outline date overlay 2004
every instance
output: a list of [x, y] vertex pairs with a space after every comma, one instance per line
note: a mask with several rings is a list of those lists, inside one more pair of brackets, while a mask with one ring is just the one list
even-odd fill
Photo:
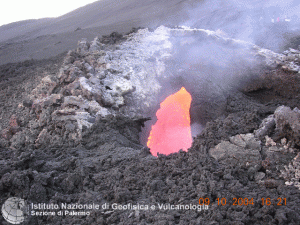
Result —
[[262, 205], [263, 206], [265, 205], [269, 206], [271, 205], [284, 206], [288, 203], [287, 202], [286, 198], [278, 197], [277, 199], [267, 198], [262, 198], [255, 201], [254, 202], [254, 198], [234, 198], [230, 199], [222, 198], [216, 198], [214, 202], [211, 201], [210, 198], [199, 198], [199, 205], [209, 205], [216, 204], [219, 206], [231, 205], [236, 206], [245, 206], [249, 205], [249, 206], [253, 205], [257, 203]]

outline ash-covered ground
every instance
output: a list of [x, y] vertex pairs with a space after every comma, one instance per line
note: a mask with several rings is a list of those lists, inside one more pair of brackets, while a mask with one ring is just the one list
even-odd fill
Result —
[[[281, 54], [264, 49], [250, 43], [228, 38], [224, 34], [205, 30], [182, 27], [167, 28], [162, 26], [154, 30], [140, 29], [123, 36], [117, 33], [95, 39], [90, 43], [85, 40], [80, 41], [77, 49], [50, 60], [1, 65], [1, 119], [0, 204], [4, 203], [9, 197], [20, 197], [31, 203], [61, 204], [68, 203], [110, 205], [108, 209], [73, 210], [77, 212], [89, 212], [91, 215], [45, 216], [28, 216], [24, 224], [263, 224], [299, 224], [300, 218], [300, 152], [300, 124], [299, 95], [300, 81], [298, 65], [300, 50], [291, 49]], [[140, 139], [146, 138], [160, 102], [183, 85], [192, 95], [191, 121], [202, 128], [196, 129], [192, 147], [187, 151], [165, 156], [154, 157]], [[208, 209], [199, 208], [199, 198], [209, 199]], [[187, 209], [175, 210], [167, 207], [178, 205], [189, 205]], [[198, 50], [206, 52], [199, 58], [195, 58]], [[130, 209], [112, 208], [113, 203]], [[207, 52], [207, 46], [219, 51]], [[1, 217], [1, 224], [9, 224]], [[39, 211], [56, 211], [58, 210], [34, 210]], [[185, 57], [184, 52], [192, 53]], [[217, 55], [217, 60], [211, 58]]]

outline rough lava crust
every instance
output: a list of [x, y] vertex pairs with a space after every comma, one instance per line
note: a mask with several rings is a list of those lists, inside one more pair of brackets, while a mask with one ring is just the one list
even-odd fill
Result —
[[[101, 205], [105, 203], [157, 205], [162, 204], [198, 204], [199, 198], [210, 198], [209, 210], [198, 212], [194, 210], [120, 210], [106, 209], [92, 210], [89, 216], [59, 216], [29, 217], [25, 224], [227, 224], [298, 224], [300, 220], [299, 210], [300, 206], [299, 121], [300, 117], [299, 104], [300, 81], [299, 76], [299, 50], [291, 49], [281, 54], [247, 43], [228, 38], [217, 32], [183, 27], [170, 28], [161, 26], [155, 30], [141, 29], [126, 35], [115, 34], [95, 39], [90, 43], [85, 40], [79, 41], [77, 49], [68, 52], [63, 60], [59, 58], [47, 61], [32, 61], [1, 66], [1, 103], [8, 106], [9, 100], [15, 103], [10, 107], [3, 107], [0, 146], [0, 203], [12, 196], [21, 197], [29, 203], [97, 203]], [[204, 90], [208, 97], [202, 101], [194, 102], [194, 107], [201, 106], [201, 119], [196, 112], [191, 119], [202, 124], [204, 128], [194, 140], [188, 152], [181, 151], [168, 156], [160, 155], [156, 158], [139, 142], [142, 128], [164, 97], [175, 90], [182, 74], [195, 73], [199, 68], [186, 68], [181, 64], [175, 70], [173, 60], [178, 46], [193, 46], [194, 41], [199, 39], [242, 52], [245, 64], [263, 67], [254, 75], [240, 76], [240, 72], [231, 77], [238, 82], [228, 82], [225, 87], [215, 83], [213, 78], [204, 80], [208, 89], [200, 89], [201, 83], [194, 86], [187, 82], [187, 88], [193, 96], [201, 96]], [[286, 197], [286, 205], [262, 205], [261, 198], [277, 199]], [[253, 205], [233, 205], [233, 198], [254, 199]], [[35, 77], [35, 83], [25, 76], [11, 77], [6, 75], [19, 73]], [[228, 205], [217, 205], [217, 198], [227, 198]], [[9, 97], [12, 88], [15, 92], [14, 97]], [[171, 68], [179, 73], [170, 75]], [[5, 224], [4, 218], [0, 217], [0, 223]]]

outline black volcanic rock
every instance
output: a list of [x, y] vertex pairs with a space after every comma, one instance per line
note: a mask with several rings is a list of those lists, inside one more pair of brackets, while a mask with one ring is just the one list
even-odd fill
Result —
[[[0, 99], [2, 103], [2, 116], [1, 130], [8, 126], [10, 116], [16, 113], [21, 131], [14, 134], [10, 140], [0, 139], [0, 199], [2, 204], [10, 195], [26, 199], [28, 203], [49, 203], [110, 204], [110, 209], [90, 210], [90, 216], [52, 216], [40, 217], [32, 216], [23, 224], [199, 224], [297, 224], [300, 219], [299, 208], [299, 146], [290, 142], [298, 143], [298, 112], [287, 108], [299, 104], [297, 97], [300, 84], [296, 73], [288, 73], [279, 68], [274, 71], [282, 76], [272, 76], [262, 73], [260, 78], [245, 83], [243, 92], [235, 90], [222, 97], [224, 107], [219, 108], [217, 104], [203, 105], [204, 111], [212, 114], [201, 133], [193, 141], [193, 145], [188, 152], [181, 151], [170, 155], [152, 156], [148, 148], [140, 144], [139, 132], [147, 118], [141, 117], [133, 110], [131, 116], [122, 113], [122, 108], [112, 108], [102, 105], [103, 92], [109, 93], [115, 102], [124, 93], [125, 104], [130, 110], [137, 105], [130, 105], [134, 91], [127, 93], [133, 87], [127, 83], [133, 79], [131, 73], [129, 78], [117, 79], [122, 73], [118, 67], [106, 68], [109, 61], [104, 50], [108, 50], [108, 56], [118, 58], [113, 46], [91, 52], [86, 41], [79, 51], [69, 52], [65, 58], [47, 62], [43, 61], [31, 61], [27, 64], [11, 64], [0, 67], [2, 77]], [[112, 209], [112, 204], [117, 204], [121, 207], [139, 204], [155, 206], [155, 210]], [[290, 79], [294, 81], [293, 88], [290, 92], [286, 91], [280, 83]], [[210, 201], [208, 210], [199, 211], [199, 201], [202, 198]], [[185, 210], [167, 210], [172, 205], [195, 206]], [[267, 126], [264, 119], [274, 114], [275, 127], [271, 124]], [[280, 136], [279, 140], [272, 140], [276, 129], [282, 133], [286, 132], [286, 137]], [[264, 127], [268, 130], [257, 139], [254, 131]], [[33, 101], [33, 107], [22, 105], [28, 98]], [[274, 204], [267, 205], [261, 198], [270, 198]], [[278, 205], [278, 198], [286, 199], [287, 204]], [[0, 216], [0, 223], [4, 224], [4, 218]], [[270, 90], [273, 95], [271, 99], [265, 97], [270, 95]], [[15, 119], [10, 125], [17, 124]], [[266, 89], [267, 84], [273, 89]], [[11, 77], [5, 74], [6, 69]], [[270, 138], [263, 137], [266, 133]], [[282, 104], [288, 106], [279, 108]], [[271, 83], [264, 83], [267, 79]]]

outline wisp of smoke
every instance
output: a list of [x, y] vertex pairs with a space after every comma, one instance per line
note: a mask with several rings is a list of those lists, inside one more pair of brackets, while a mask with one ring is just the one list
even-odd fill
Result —
[[[295, 29], [299, 19], [297, 15], [296, 5], [296, 1], [246, 0], [231, 0], [227, 1], [215, 0], [210, 1], [203, 1], [187, 9], [189, 15], [189, 19], [183, 22], [178, 26], [186, 26], [198, 29], [186, 29], [180, 36], [175, 34], [170, 37], [173, 48], [172, 56], [166, 63], [166, 69], [164, 77], [160, 82], [164, 88], [158, 103], [169, 95], [175, 93], [183, 86], [192, 96], [191, 113], [192, 134], [195, 136], [202, 131], [207, 121], [221, 116], [226, 105], [226, 99], [229, 93], [243, 83], [249, 81], [261, 73], [261, 61], [251, 54], [251, 46], [256, 45], [276, 51], [281, 51], [289, 37], [288, 35]], [[155, 123], [155, 118], [145, 129]], [[232, 40], [236, 40], [234, 44]]]
[[274, 51], [282, 51], [287, 41], [289, 41], [290, 36], [294, 34], [295, 30], [299, 29], [300, 16], [299, 12], [300, 8], [299, 1], [295, 0], [288, 0], [284, 1], [278, 0], [228, 0], [230, 1], [214, 0], [210, 1], [202, 1], [192, 7], [187, 9], [189, 15], [189, 19], [183, 22], [182, 25], [213, 30], [220, 29], [231, 37], [251, 42]]

